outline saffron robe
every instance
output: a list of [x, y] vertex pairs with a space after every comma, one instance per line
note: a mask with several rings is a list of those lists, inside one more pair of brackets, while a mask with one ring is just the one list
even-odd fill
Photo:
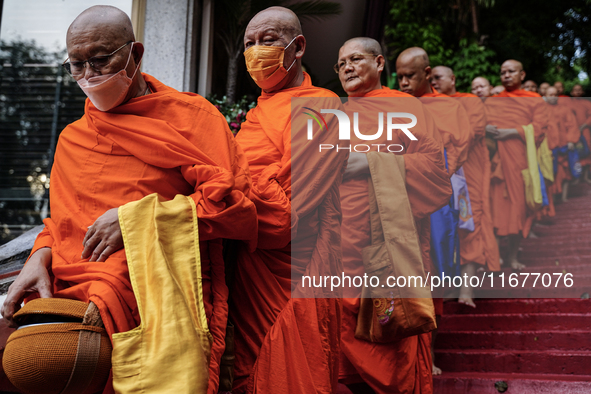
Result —
[[[305, 130], [297, 130], [297, 140], [292, 140], [292, 98], [307, 98], [322, 103], [322, 98], [340, 99], [330, 91], [312, 86], [309, 74], [304, 73], [303, 85], [268, 94], [263, 91], [255, 107], [249, 112], [236, 138], [247, 156], [254, 184], [250, 197], [256, 204], [259, 224], [257, 249], [251, 253], [245, 246], [239, 250], [234, 285], [230, 293], [230, 317], [235, 326], [236, 359], [234, 373], [234, 393], [333, 393], [338, 383], [338, 366], [340, 343], [341, 301], [337, 298], [293, 298], [292, 292], [298, 284], [291, 278], [321, 272], [324, 264], [342, 272], [340, 241], [340, 209], [338, 190], [348, 155], [346, 150], [318, 153], [318, 145], [306, 144]], [[338, 133], [332, 127], [317, 135], [323, 143], [338, 144]], [[292, 165], [297, 172], [298, 176], [292, 176]]]
[[450, 97], [457, 97], [468, 115], [474, 137], [470, 146], [467, 159], [463, 166], [469, 193], [475, 231], [471, 232], [463, 229], [459, 229], [460, 239], [460, 256], [462, 265], [472, 262], [486, 266], [489, 271], [500, 271], [500, 258], [498, 246], [495, 238], [490, 207], [490, 162], [485, 140], [486, 115], [483, 101], [475, 95], [468, 93], [456, 93]]
[[432, 87], [433, 93], [428, 93], [421, 96], [421, 101], [432, 116], [439, 130], [447, 155], [447, 159], [450, 176], [458, 170], [468, 158], [468, 153], [474, 136], [474, 132], [471, 127], [468, 115], [462, 106], [455, 100], [448, 99], [450, 96], [438, 92]]
[[[450, 177], [460, 168], [467, 159], [471, 142], [474, 137], [467, 114], [462, 105], [448, 96], [439, 92], [432, 88], [433, 93], [427, 93], [421, 96], [421, 101], [434, 120], [440, 133], [446, 153], [448, 168], [448, 173]], [[452, 246], [459, 237], [459, 228], [442, 228], [433, 226], [431, 233], [436, 232], [434, 239], [444, 239], [448, 244], [451, 240]], [[449, 266], [453, 264], [451, 260], [453, 253], [446, 253], [438, 254], [434, 249], [433, 259], [442, 259], [438, 263], [433, 265], [430, 270], [431, 274], [438, 275], [438, 270], [434, 265]], [[437, 297], [434, 301], [436, 315], [443, 315], [443, 298]], [[441, 296], [441, 289], [437, 289], [434, 293]]]
[[[209, 393], [216, 393], [220, 359], [223, 352], [228, 308], [222, 251], [222, 238], [241, 239], [252, 243], [256, 242], [256, 211], [253, 203], [247, 198], [250, 188], [250, 178], [246, 159], [234, 140], [224, 117], [204, 98], [192, 93], [180, 93], [148, 75], [143, 74], [153, 94], [132, 99], [108, 112], [101, 112], [87, 99], [84, 117], [64, 128], [59, 138], [52, 170], [50, 192], [51, 218], [44, 220], [45, 228], [36, 239], [32, 253], [45, 246], [52, 249], [53, 296], [93, 302], [98, 306], [107, 332], [111, 335], [133, 329], [140, 323], [137, 303], [132, 290], [124, 248], [115, 252], [104, 262], [92, 262], [81, 258], [84, 237], [89, 226], [106, 211], [155, 193], [171, 201], [178, 193], [194, 198], [198, 215], [204, 301], [209, 330], [213, 337], [211, 353]], [[106, 392], [113, 390], [108, 384]]]
[[520, 136], [503, 140], [497, 140], [498, 150], [493, 157], [491, 169], [491, 207], [496, 236], [501, 236], [521, 234], [527, 238], [531, 221], [535, 215], [527, 210], [525, 199], [525, 187], [521, 172], [528, 167], [525, 146], [525, 136], [522, 126], [532, 124], [534, 128], [536, 146], [540, 145], [544, 138], [547, 126], [547, 117], [545, 103], [539, 94], [519, 89], [511, 92], [503, 91], [498, 95], [488, 98], [485, 103], [488, 124], [494, 125], [502, 129], [516, 129]]
[[[399, 112], [411, 112], [417, 117], [417, 125], [409, 130], [419, 139], [413, 142], [400, 130], [394, 130], [393, 140], [389, 141], [383, 136], [371, 144], [399, 144], [405, 147], [403, 152], [406, 170], [406, 188], [417, 228], [424, 263], [429, 261], [429, 215], [449, 202], [451, 186], [443, 157], [440, 136], [428, 113], [418, 100], [407, 94], [384, 87], [380, 90], [371, 91], [361, 98], [350, 98], [345, 106], [348, 112], [358, 112], [361, 125], [368, 124], [362, 130], [375, 130], [375, 115], [390, 104]], [[356, 293], [347, 292], [343, 301], [343, 311], [341, 337], [341, 362], [339, 375], [343, 384], [364, 381], [377, 393], [432, 393], [431, 333], [410, 337], [388, 344], [371, 343], [354, 337], [360, 302], [361, 289], [354, 289]], [[371, 244], [368, 190], [368, 178], [365, 176], [348, 180], [340, 186], [343, 215], [342, 234], [344, 272], [351, 276], [364, 274], [361, 252], [363, 248]], [[351, 145], [368, 142], [352, 136]], [[392, 97], [398, 99], [394, 106]], [[375, 100], [383, 100], [384, 105]], [[372, 145], [372, 151], [376, 151], [376, 147]]]
[[[579, 129], [582, 125], [587, 125], [581, 132], [583, 137], [587, 143], [587, 146], [591, 147], [591, 100], [588, 98], [571, 98], [571, 108], [576, 118]], [[591, 165], [591, 156], [587, 156], [589, 157], [581, 158], [581, 165], [585, 166], [587, 165]]]
[[[548, 144], [550, 149], [560, 148], [565, 146], [569, 143], [577, 144], [582, 136], [575, 116], [572, 110], [568, 107], [558, 104], [556, 105], [546, 104], [548, 116]], [[550, 189], [551, 193], [557, 194], [562, 192], [562, 183], [573, 179], [569, 166], [568, 159], [566, 155], [559, 154], [556, 158], [558, 165], [556, 170], [554, 183]]]

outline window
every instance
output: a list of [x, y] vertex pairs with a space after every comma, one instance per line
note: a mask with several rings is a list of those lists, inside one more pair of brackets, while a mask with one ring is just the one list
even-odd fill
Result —
[[66, 57], [65, 37], [68, 26], [81, 11], [95, 4], [107, 4], [116, 6], [131, 16], [132, 0], [105, 1], [75, 0], [3, 0], [0, 32], [0, 244], [5, 243], [38, 224], [49, 215], [48, 191], [53, 153], [59, 132], [68, 124], [82, 116], [85, 96], [74, 81], [59, 66]]

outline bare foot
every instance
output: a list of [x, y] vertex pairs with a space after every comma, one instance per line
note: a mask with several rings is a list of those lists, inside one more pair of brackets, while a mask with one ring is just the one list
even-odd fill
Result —
[[503, 266], [504, 262], [503, 258], [500, 258], [500, 259], [499, 263], [500, 261], [500, 266]]
[[528, 237], [530, 239], [537, 239], [538, 237], [534, 232], [530, 230]]
[[441, 369], [437, 367], [433, 364], [432, 367], [432, 374], [433, 376], [437, 375], [441, 375], [442, 374], [442, 370]]
[[463, 304], [469, 306], [473, 308], [476, 308], [476, 305], [471, 297], [462, 297], [462, 296], [458, 298], [458, 303]]
[[518, 262], [519, 261], [515, 260], [511, 263], [511, 268], [515, 270], [521, 270], [527, 267], [523, 264]]

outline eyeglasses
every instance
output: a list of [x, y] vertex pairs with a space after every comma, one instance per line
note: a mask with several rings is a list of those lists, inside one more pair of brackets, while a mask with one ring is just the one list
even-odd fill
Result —
[[134, 41], [129, 41], [111, 53], [106, 55], [101, 55], [92, 57], [85, 61], [80, 61], [70, 62], [68, 57], [62, 65], [64, 68], [70, 75], [75, 76], [81, 75], [84, 71], [85, 67], [85, 63], [88, 63], [91, 67], [97, 71], [101, 71], [102, 68], [106, 67], [109, 63], [110, 57]]
[[379, 55], [373, 54], [353, 53], [348, 59], [342, 60], [341, 60], [333, 66], [334, 71], [338, 74], [344, 67], [349, 64], [356, 65], [362, 60], [366, 57], [369, 56], [377, 57]]

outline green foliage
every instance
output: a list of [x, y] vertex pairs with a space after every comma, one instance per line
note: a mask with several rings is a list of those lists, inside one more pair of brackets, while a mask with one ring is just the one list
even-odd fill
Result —
[[[445, 65], [453, 68], [457, 78], [459, 90], [467, 90], [471, 79], [476, 76], [486, 76], [494, 85], [499, 83], [499, 64], [508, 59], [516, 59], [523, 63], [528, 78], [540, 83], [544, 81], [553, 82], [557, 80], [564, 81], [567, 91], [575, 83], [589, 83], [578, 79], [585, 74], [591, 75], [591, 0], [578, 0], [546, 1], [541, 4], [539, 0], [452, 0], [443, 2], [438, 0], [391, 0], [385, 37], [391, 69], [395, 68], [393, 63], [402, 50], [416, 46], [423, 47], [429, 55], [432, 66]], [[385, 79], [392, 86], [392, 76]]]
[[488, 46], [496, 52], [498, 63], [508, 59], [517, 59], [523, 63], [527, 78], [540, 83], [544, 81], [551, 82], [559, 79], [565, 81], [577, 81], [579, 73], [575, 67], [589, 74], [591, 70], [591, 3], [587, 0], [544, 1], [543, 5], [537, 0], [496, 0], [494, 7], [482, 11], [480, 15], [482, 34], [487, 36]]
[[242, 97], [237, 103], [230, 103], [225, 95], [221, 99], [217, 99], [215, 95], [214, 95], [207, 98], [225, 117], [233, 134], [236, 135], [240, 129], [241, 125], [246, 119], [246, 115], [248, 111], [256, 106], [256, 101], [249, 101], [246, 96]]
[[390, 76], [386, 75], [386, 86], [391, 89], [395, 89], [397, 85], [397, 76], [396, 72], [393, 72]]
[[[401, 51], [410, 47], [421, 47], [428, 53], [431, 66], [444, 65], [453, 68], [456, 75], [458, 90], [469, 91], [472, 79], [478, 76], [487, 77], [493, 84], [501, 82], [498, 75], [500, 66], [495, 60], [495, 52], [483, 46], [478, 45], [473, 39], [463, 38], [458, 40], [456, 36], [450, 35], [449, 31], [460, 31], [456, 29], [450, 29], [451, 25], [466, 21], [470, 2], [461, 2], [464, 9], [462, 13], [456, 8], [450, 8], [444, 3], [431, 0], [414, 1], [410, 0], [391, 1], [390, 20], [385, 29], [385, 35], [388, 48], [389, 59], [393, 65]], [[396, 87], [396, 74], [393, 73], [385, 79], [387, 86], [392, 88]], [[492, 6], [493, 1], [477, 1], [485, 6]]]
[[443, 40], [443, 28], [441, 24], [437, 19], [428, 17], [424, 18], [421, 17], [421, 2], [417, 2], [412, 0], [394, 1], [390, 13], [390, 21], [385, 28], [385, 35], [388, 47], [389, 59], [394, 62], [400, 53], [407, 48], [412, 47], [421, 47], [426, 50], [429, 55], [432, 64], [443, 64], [451, 56], [452, 52], [445, 44]]
[[456, 77], [456, 88], [458, 91], [469, 92], [471, 88], [471, 83], [473, 79], [480, 76], [488, 79], [493, 86], [500, 84], [500, 78], [499, 74], [500, 66], [495, 60], [496, 53], [492, 50], [474, 43], [468, 44], [467, 40], [465, 39], [460, 41], [460, 48], [454, 54], [446, 65], [452, 68]]

